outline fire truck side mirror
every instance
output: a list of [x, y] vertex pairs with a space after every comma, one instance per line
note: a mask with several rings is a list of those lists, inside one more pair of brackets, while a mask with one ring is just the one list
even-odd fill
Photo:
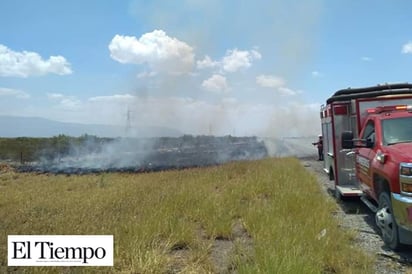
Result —
[[343, 131], [341, 137], [341, 145], [343, 149], [350, 149], [354, 148], [353, 133], [352, 131]]
[[371, 139], [367, 139], [366, 142], [366, 146], [365, 144], [366, 148], [373, 148], [374, 147], [374, 143]]

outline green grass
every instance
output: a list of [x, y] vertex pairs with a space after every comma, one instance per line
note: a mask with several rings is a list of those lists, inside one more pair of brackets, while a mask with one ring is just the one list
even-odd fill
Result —
[[[296, 158], [285, 158], [233, 163], [215, 167], [144, 174], [109, 174], [76, 176], [19, 174], [11, 172], [0, 173], [0, 270], [51, 273], [59, 272], [72, 273], [94, 272], [125, 273], [170, 273], [173, 269], [185, 273], [213, 273], [215, 267], [211, 255], [216, 238], [233, 241], [235, 247], [229, 258], [232, 266], [240, 273], [372, 273], [372, 259], [351, 245], [353, 241], [354, 232], [344, 232], [339, 227], [338, 221], [332, 215], [336, 205], [323, 193], [314, 177], [305, 170]], [[114, 268], [45, 268], [7, 268], [7, 236], [11, 234], [106, 234], [115, 236]], [[253, 241], [253, 247], [246, 248], [233, 234], [233, 226], [240, 221]], [[179, 257], [175, 250], [180, 248], [183, 255]], [[323, 237], [319, 236], [322, 231], [327, 231]]]

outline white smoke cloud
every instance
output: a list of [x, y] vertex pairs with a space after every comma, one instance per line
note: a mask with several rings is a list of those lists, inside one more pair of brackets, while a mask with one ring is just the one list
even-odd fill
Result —
[[286, 86], [286, 81], [281, 77], [273, 75], [260, 75], [256, 77], [256, 82], [260, 87], [273, 89], [278, 93], [281, 95], [286, 96], [292, 96], [297, 94], [301, 92], [300, 91], [296, 91]]
[[412, 41], [409, 41], [409, 42], [403, 45], [402, 48], [401, 52], [405, 54], [407, 54], [412, 53]]
[[174, 74], [179, 74], [191, 72], [194, 64], [194, 57], [193, 48], [186, 43], [181, 41], [176, 38], [170, 37], [162, 30], [155, 30], [152, 32], [143, 34], [139, 39], [133, 36], [115, 35], [109, 45], [110, 54], [111, 58], [121, 63], [146, 64], [155, 72], [164, 72]]
[[143, 72], [138, 74], [137, 77], [138, 78], [140, 79], [153, 77], [157, 75], [157, 73], [152, 71], [149, 72], [145, 71]]
[[49, 59], [45, 60], [37, 53], [28, 51], [17, 52], [10, 49], [4, 45], [0, 44], [0, 76], [7, 77], [21, 77], [38, 76], [45, 75], [51, 73], [59, 75], [71, 74], [72, 72], [69, 62], [62, 56], [50, 56]]
[[[290, 102], [285, 102], [280, 106], [275, 107], [270, 103], [261, 103], [243, 102], [231, 97], [222, 98], [220, 102], [210, 102], [203, 100], [185, 97], [173, 97], [138, 96], [127, 93], [93, 97], [85, 99], [74, 98], [66, 95], [55, 96], [56, 104], [49, 107], [44, 107], [37, 109], [19, 109], [18, 116], [33, 116], [33, 112], [37, 116], [59, 121], [94, 124], [106, 124], [126, 127], [128, 114], [130, 110], [130, 123], [133, 128], [148, 127], [155, 127], [172, 128], [184, 134], [202, 135], [200, 134], [226, 135], [230, 134], [241, 136], [249, 135], [266, 136], [304, 136], [317, 135], [320, 129], [319, 110], [319, 104], [301, 104]], [[75, 103], [70, 110], [70, 102]], [[125, 132], [119, 132], [120, 136]], [[136, 131], [137, 137], [140, 132]]]
[[285, 87], [280, 87], [276, 90], [282, 95], [287, 96], [291, 96], [296, 95], [302, 92], [299, 91], [296, 91], [292, 89]]
[[[225, 93], [220, 94], [219, 103], [212, 104], [218, 97], [204, 92], [200, 96], [204, 101], [188, 101], [184, 103], [170, 99], [166, 105], [153, 104], [153, 109], [149, 109], [137, 102], [134, 108], [136, 112], [145, 117], [152, 117], [153, 125], [160, 117], [185, 129], [181, 132], [200, 134], [210, 127], [217, 133], [233, 133], [233, 127], [238, 135], [249, 134], [257, 134], [267, 129], [274, 137], [289, 134], [283, 131], [293, 127], [295, 132], [306, 134], [306, 129], [317, 135], [319, 131], [319, 121], [318, 108], [305, 111], [305, 99], [312, 103], [314, 99], [307, 96], [291, 96], [300, 93], [293, 87], [302, 85], [301, 80], [311, 72], [306, 70], [313, 65], [313, 51], [316, 47], [316, 34], [321, 23], [319, 19], [323, 11], [324, 1], [317, 0], [298, 4], [286, 1], [246, 1], [241, 5], [231, 5], [225, 1], [212, 0], [208, 1], [188, 0], [170, 13], [170, 5], [165, 5], [159, 0], [146, 1], [144, 6], [139, 0], [134, 0], [130, 6], [130, 13], [145, 21], [150, 26], [178, 33], [180, 38], [193, 47], [196, 52], [196, 75], [191, 75], [188, 83], [182, 78], [172, 83], [178, 87], [173, 89], [173, 93], [169, 92], [168, 85], [159, 85], [159, 81], [172, 82], [160, 76], [152, 79], [143, 79], [148, 83], [143, 87], [145, 96], [157, 96], [166, 94], [176, 96], [197, 96], [196, 87], [206, 89], [205, 85], [210, 84], [210, 88], [218, 90], [219, 85], [212, 79], [213, 75], [220, 75], [222, 86], [228, 86], [230, 96], [235, 96], [234, 104], [224, 100]], [[273, 83], [271, 78], [254, 79], [266, 71], [275, 71], [281, 75], [284, 83]], [[287, 109], [280, 111], [280, 107], [287, 106], [294, 102], [302, 103], [299, 111]], [[255, 14], [260, 18], [252, 23], [246, 19]], [[156, 118], [151, 116], [155, 109], [160, 113]], [[286, 10], [295, 16], [284, 15]], [[258, 47], [251, 49], [250, 42]], [[151, 86], [156, 86], [153, 94]], [[266, 31], [255, 31], [263, 28]], [[193, 13], [196, 16], [186, 16]], [[266, 90], [270, 92], [255, 92]], [[192, 124], [192, 119], [198, 121]], [[219, 10], [226, 12], [215, 12]]]
[[239, 103], [238, 102], [238, 100], [236, 98], [232, 97], [225, 97], [227, 98], [223, 98], [222, 101], [223, 104], [227, 104], [231, 105]]
[[0, 97], [3, 96], [9, 96], [14, 97], [20, 99], [26, 99], [30, 98], [30, 95], [27, 93], [21, 90], [13, 89], [8, 88], [0, 87]]
[[202, 86], [205, 89], [209, 91], [216, 92], [226, 92], [229, 90], [229, 86], [228, 86], [226, 77], [223, 76], [218, 74], [214, 74], [208, 79], [203, 81]]

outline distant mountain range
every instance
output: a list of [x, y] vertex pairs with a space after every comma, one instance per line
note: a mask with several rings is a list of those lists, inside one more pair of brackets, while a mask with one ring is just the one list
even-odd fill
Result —
[[[49, 137], [61, 134], [77, 137], [85, 134], [94, 135], [101, 137], [117, 137], [126, 136], [126, 130], [125, 126], [102, 125], [96, 124], [87, 124], [71, 123], [55, 121], [43, 118], [33, 117], [0, 116], [0, 137]], [[157, 127], [141, 127], [139, 128], [131, 128], [129, 131], [132, 136], [143, 137], [161, 137], [165, 136], [170, 137], [176, 137], [184, 135], [180, 132], [171, 128]]]

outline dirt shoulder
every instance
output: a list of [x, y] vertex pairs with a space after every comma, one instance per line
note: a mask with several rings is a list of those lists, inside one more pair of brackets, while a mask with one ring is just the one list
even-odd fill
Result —
[[376, 263], [375, 267], [376, 273], [412, 273], [412, 250], [409, 246], [401, 252], [394, 252], [385, 246], [378, 233], [378, 229], [375, 224], [375, 218], [373, 212], [368, 209], [359, 199], [353, 199], [342, 201], [336, 201], [333, 196], [334, 186], [333, 181], [329, 180], [322, 167], [323, 162], [316, 161], [315, 158], [309, 157], [301, 160], [304, 167], [317, 176], [320, 185], [330, 199], [334, 199], [339, 206], [337, 211], [334, 215], [342, 221], [342, 229], [354, 230], [358, 233], [354, 244], [365, 250], [368, 253], [376, 257]]

